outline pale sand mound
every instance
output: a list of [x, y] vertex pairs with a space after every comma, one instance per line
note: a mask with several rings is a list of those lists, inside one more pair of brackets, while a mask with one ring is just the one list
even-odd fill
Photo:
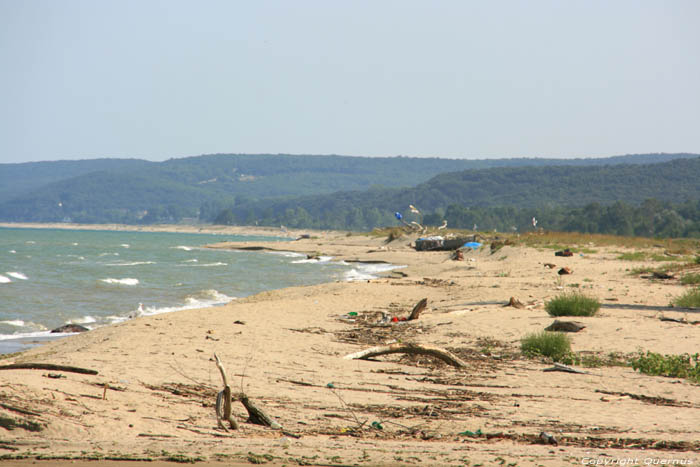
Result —
[[[406, 237], [387, 244], [380, 238], [313, 233], [314, 238], [288, 243], [234, 244], [329, 255], [346, 260], [384, 261], [408, 266], [374, 281], [344, 282], [266, 292], [224, 306], [142, 318], [57, 341], [10, 358], [14, 362], [43, 362], [97, 369], [99, 376], [40, 370], [0, 370], [0, 420], [26, 421], [22, 428], [0, 429], [0, 454], [164, 458], [180, 455], [220, 462], [265, 460], [250, 455], [270, 455], [275, 464], [452, 465], [561, 465], [627, 458], [675, 461], [700, 463], [700, 390], [686, 380], [642, 375], [627, 367], [584, 368], [586, 375], [541, 371], [552, 365], [519, 356], [519, 340], [527, 333], [541, 330], [553, 321], [544, 310], [544, 302], [577, 284], [605, 304], [596, 318], [574, 318], [587, 326], [572, 337], [574, 351], [631, 353], [641, 350], [675, 354], [700, 350], [700, 326], [660, 321], [659, 315], [682, 318], [686, 314], [662, 309], [684, 289], [675, 281], [655, 282], [628, 275], [632, 263], [620, 261], [610, 249], [568, 258], [555, 258], [553, 251], [507, 246], [493, 254], [487, 248], [465, 254], [465, 261], [451, 261], [449, 252], [415, 252]], [[234, 393], [242, 390], [282, 424], [287, 433], [243, 422], [237, 432], [218, 430], [213, 403], [222, 381], [212, 358], [215, 352], [225, 364]], [[395, 340], [442, 347], [468, 363], [462, 371], [425, 357], [385, 356], [373, 361], [343, 359], [346, 354]], [[429, 306], [416, 321], [384, 326], [372, 326], [380, 317], [407, 316], [414, 304], [426, 296]], [[574, 275], [561, 277], [544, 262], [572, 268]], [[559, 445], [543, 444], [539, 436], [542, 430], [556, 437]], [[504, 306], [512, 295], [527, 306], [521, 309]], [[242, 423], [245, 410], [237, 401], [232, 408]]]

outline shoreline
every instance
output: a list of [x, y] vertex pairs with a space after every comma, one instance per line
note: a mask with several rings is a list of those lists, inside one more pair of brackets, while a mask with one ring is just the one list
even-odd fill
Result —
[[[602, 358], [614, 351], [625, 355], [638, 349], [677, 355], [700, 347], [696, 325], [659, 321], [659, 312], [643, 307], [661, 307], [685, 289], [676, 282], [652, 281], [628, 274], [631, 267], [642, 262], [620, 261], [615, 247], [599, 247], [584, 256], [556, 259], [551, 249], [505, 246], [492, 254], [488, 247], [464, 254], [464, 261], [451, 261], [449, 252], [418, 252], [410, 247], [411, 236], [388, 242], [381, 238], [330, 232], [286, 244], [285, 251], [315, 252], [345, 260], [374, 260], [407, 265], [397, 273], [369, 281], [329, 283], [267, 291], [217, 307], [144, 317], [66, 338], [0, 361], [4, 363], [42, 362], [96, 369], [98, 376], [64, 373], [62, 378], [47, 379], [46, 372], [27, 370], [0, 371], [0, 395], [8, 405], [36, 415], [23, 414], [0, 407], [0, 416], [41, 426], [38, 432], [20, 428], [5, 432], [0, 453], [62, 456], [119, 455], [163, 461], [165, 452], [215, 465], [264, 459], [272, 465], [293, 464], [391, 466], [413, 464], [456, 466], [470, 463], [558, 466], [583, 459], [640, 458], [700, 461], [700, 429], [694, 421], [700, 413], [700, 393], [688, 380], [644, 375], [629, 367], [602, 365], [578, 374], [542, 371], [552, 363], [519, 355], [519, 341], [525, 334], [542, 330], [554, 320], [545, 312], [543, 303], [567, 290], [580, 289], [608, 304], [593, 318], [578, 318], [587, 328], [571, 336], [573, 350]], [[239, 431], [218, 430], [213, 406], [222, 382], [212, 356], [221, 357], [234, 392], [243, 391], [294, 436], [246, 422], [242, 404], [233, 404], [234, 416], [242, 423]], [[371, 361], [346, 359], [349, 354], [395, 341], [447, 349], [468, 364], [460, 370], [423, 357], [387, 356]], [[415, 322], [377, 324], [383, 315], [405, 317], [422, 297], [429, 303]], [[575, 273], [565, 278], [543, 265], [552, 262], [570, 267]], [[272, 242], [235, 242], [236, 246], [276, 248]], [[542, 431], [557, 438], [559, 445], [546, 444], [539, 439]], [[522, 301], [524, 308], [505, 307], [510, 296]], [[683, 311], [663, 311], [666, 317], [683, 318]], [[232, 244], [218, 243], [212, 248], [230, 248]]]

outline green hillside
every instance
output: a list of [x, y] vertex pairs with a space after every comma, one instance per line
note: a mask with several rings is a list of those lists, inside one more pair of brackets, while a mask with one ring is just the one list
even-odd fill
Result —
[[[377, 189], [364, 192], [348, 192], [286, 200], [270, 200], [242, 204], [221, 215], [219, 223], [248, 223], [253, 219], [265, 225], [282, 224], [301, 227], [366, 229], [397, 222], [392, 218], [395, 211], [406, 212], [409, 205], [415, 205], [433, 222], [442, 221], [451, 206], [454, 215], [459, 211], [455, 207], [470, 208], [506, 207], [535, 213], [565, 207], [580, 207], [593, 203], [607, 205], [620, 201], [634, 206], [648, 199], [678, 203], [700, 199], [700, 156], [692, 159], [678, 159], [656, 164], [594, 166], [590, 167], [559, 166], [543, 167], [500, 168], [462, 171], [437, 175], [430, 180], [415, 187], [402, 189]], [[453, 226], [472, 227], [451, 222]], [[300, 219], [306, 219], [305, 224], [300, 224]]]
[[[696, 157], [690, 154], [661, 154], [629, 155], [598, 159], [537, 159], [527, 158], [468, 160], [405, 157], [379, 158], [334, 156], [216, 154], [168, 160], [159, 163], [136, 160], [105, 159], [90, 161], [0, 164], [0, 221], [47, 222], [51, 221], [144, 223], [190, 221], [241, 223], [260, 222], [271, 224], [291, 220], [302, 225], [341, 228], [371, 226], [387, 221], [395, 210], [404, 209], [408, 202], [428, 211], [444, 209], [451, 204], [521, 205], [529, 203], [582, 204], [588, 201], [621, 199], [632, 201], [655, 196], [653, 176], [641, 175], [634, 164], [655, 162], [660, 165]], [[637, 193], [624, 191], [636, 180]], [[577, 188], [586, 180], [592, 189]], [[662, 173], [671, 184], [671, 174]], [[607, 171], [619, 167], [621, 172]]]

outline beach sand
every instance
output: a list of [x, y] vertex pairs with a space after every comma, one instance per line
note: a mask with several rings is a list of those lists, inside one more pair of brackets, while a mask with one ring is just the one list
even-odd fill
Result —
[[[700, 315], [667, 308], [670, 300], [685, 290], [677, 281], [654, 281], [629, 274], [629, 269], [644, 263], [617, 260], [622, 248], [592, 246], [593, 252], [567, 258], [555, 257], [552, 249], [506, 246], [492, 254], [487, 245], [455, 262], [448, 252], [417, 252], [410, 246], [415, 237], [404, 237], [386, 244], [385, 238], [335, 232], [309, 232], [312, 238], [289, 242], [220, 243], [213, 248], [265, 248], [333, 256], [335, 260], [387, 263], [405, 266], [372, 280], [332, 283], [264, 292], [220, 307], [145, 317], [52, 342], [0, 360], [0, 364], [42, 362], [98, 370], [98, 375], [42, 370], [0, 370], [0, 455], [29, 458], [17, 465], [26, 465], [39, 457], [200, 461], [207, 465], [230, 465], [265, 462], [269, 465], [588, 465], [635, 460], [625, 465], [669, 464], [696, 465], [700, 462], [700, 390], [687, 380], [645, 375], [625, 366], [581, 368], [586, 374], [542, 371], [552, 363], [520, 356], [520, 338], [542, 329], [554, 321], [544, 310], [544, 302], [575, 287], [600, 300], [603, 305], [596, 317], [574, 318], [587, 328], [571, 336], [573, 351], [606, 357], [612, 352], [629, 354], [641, 351], [681, 354], [700, 350], [700, 326], [659, 320], [660, 316], [700, 321]], [[238, 401], [232, 404], [241, 429], [227, 432], [216, 427], [215, 399], [223, 384], [213, 354], [223, 361], [233, 393], [243, 392], [284, 427], [282, 431], [245, 422], [247, 412]], [[373, 361], [344, 359], [347, 354], [393, 342], [438, 347], [452, 352], [468, 364], [460, 370], [426, 356], [387, 355]], [[416, 321], [374, 325], [383, 317], [405, 317], [423, 297], [429, 305]], [[272, 233], [275, 229], [237, 229], [237, 233]], [[505, 307], [511, 296], [520, 300], [526, 308]], [[574, 271], [571, 276], [558, 276], [557, 269], [566, 265]], [[553, 435], [558, 444], [543, 443], [541, 432]]]

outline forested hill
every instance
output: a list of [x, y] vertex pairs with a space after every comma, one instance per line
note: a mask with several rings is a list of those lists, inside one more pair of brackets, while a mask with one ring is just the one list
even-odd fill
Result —
[[92, 159], [88, 160], [40, 162], [9, 164], [0, 164], [0, 200], [7, 200], [33, 191], [43, 186], [89, 173], [109, 170], [136, 169], [152, 163], [144, 160], [132, 159]]
[[568, 166], [501, 168], [462, 171], [438, 175], [426, 182], [408, 189], [377, 189], [364, 192], [347, 192], [289, 200], [272, 200], [243, 204], [227, 211], [218, 220], [224, 223], [245, 223], [254, 220], [267, 225], [283, 224], [294, 226], [303, 219], [305, 226], [323, 228], [341, 228], [336, 225], [343, 224], [343, 228], [364, 229], [391, 222], [394, 211], [406, 212], [409, 205], [414, 205], [432, 219], [439, 219], [451, 205], [463, 207], [502, 207], [536, 209], [583, 206], [590, 203], [610, 204], [620, 201], [637, 205], [647, 199], [679, 203], [689, 200], [700, 200], [700, 156], [692, 159], [678, 159], [658, 164], [616, 165], [585, 167]]
[[[387, 213], [404, 205], [406, 198], [425, 205], [426, 209], [434, 209], [467, 199], [487, 199], [504, 203], [523, 200], [510, 188], [498, 190], [500, 182], [510, 186], [519, 176], [516, 167], [540, 168], [529, 174], [545, 180], [549, 175], [548, 166], [585, 166], [594, 172], [597, 166], [622, 166], [644, 162], [666, 163], [674, 160], [697, 157], [691, 154], [658, 154], [632, 155], [593, 159], [537, 159], [527, 158], [471, 160], [403, 157], [379, 158], [336, 156], [270, 155], [233, 155], [219, 154], [175, 159], [157, 163], [140, 160], [107, 159], [88, 161], [67, 161], [18, 164], [0, 164], [0, 220], [45, 222], [49, 221], [145, 223], [162, 222], [177, 222], [182, 219], [212, 221], [229, 208], [235, 222], [277, 222], [281, 212], [302, 203], [321, 215], [323, 203], [345, 211], [347, 200], [355, 200], [370, 210], [370, 205]], [[340, 228], [370, 225], [375, 216], [358, 222], [334, 221], [322, 226]], [[559, 203], [570, 200], [550, 191], [542, 195]], [[485, 171], [464, 172], [466, 169], [489, 169]], [[451, 172], [428, 182], [430, 177]], [[568, 169], [559, 168], [562, 178]], [[295, 199], [300, 196], [307, 196], [302, 202]], [[321, 198], [308, 197], [323, 194]]]

